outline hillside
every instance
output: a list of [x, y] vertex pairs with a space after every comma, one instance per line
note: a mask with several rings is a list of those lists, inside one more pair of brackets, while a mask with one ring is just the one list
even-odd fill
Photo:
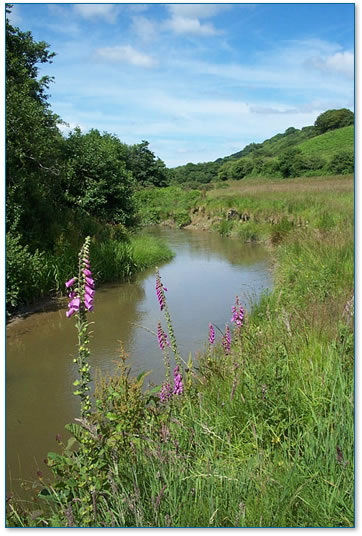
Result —
[[336, 153], [342, 150], [353, 151], [354, 145], [354, 126], [350, 124], [350, 126], [327, 132], [312, 139], [307, 140], [299, 144], [299, 147], [304, 155], [311, 155], [318, 154], [324, 157], [331, 157]]
[[190, 163], [170, 170], [171, 179], [173, 184], [181, 184], [187, 187], [196, 188], [203, 184], [217, 181], [238, 180], [248, 176], [255, 177], [283, 178], [290, 177], [354, 173], [354, 128], [353, 124], [321, 133], [318, 120], [334, 110], [322, 113], [317, 120], [315, 126], [307, 126], [300, 129], [290, 127], [284, 133], [280, 133], [260, 143], [251, 143], [238, 152], [231, 155], [214, 161], [196, 164]]

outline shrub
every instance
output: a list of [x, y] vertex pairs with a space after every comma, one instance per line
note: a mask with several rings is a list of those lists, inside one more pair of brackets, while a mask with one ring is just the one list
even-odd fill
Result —
[[354, 124], [354, 114], [352, 111], [345, 108], [336, 110], [336, 109], [329, 110], [319, 115], [316, 120], [314, 124], [320, 133], [340, 128]]
[[354, 153], [350, 151], [340, 151], [333, 156], [329, 163], [329, 169], [332, 173], [339, 174], [346, 174], [354, 172]]
[[21, 242], [21, 235], [8, 232], [6, 236], [6, 300], [8, 313], [20, 306], [33, 300], [43, 295], [50, 290], [51, 283], [48, 275], [48, 267], [46, 262], [44, 253], [37, 250], [33, 253], [29, 251], [28, 246], [23, 246]]
[[173, 218], [176, 224], [179, 228], [183, 227], [191, 223], [191, 218], [187, 210], [181, 210], [174, 213]]
[[239, 180], [243, 178], [250, 173], [253, 169], [254, 165], [252, 160], [248, 158], [243, 158], [238, 160], [232, 165], [231, 172], [231, 178], [235, 180]]

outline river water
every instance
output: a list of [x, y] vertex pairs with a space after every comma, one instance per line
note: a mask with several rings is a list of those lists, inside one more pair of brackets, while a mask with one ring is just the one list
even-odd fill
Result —
[[[79, 397], [74, 397], [72, 384], [77, 374], [72, 360], [75, 356], [77, 339], [74, 319], [66, 319], [65, 309], [35, 313], [6, 327], [6, 450], [7, 490], [21, 494], [20, 479], [35, 480], [38, 468], [44, 473], [46, 469], [43, 461], [48, 451], [57, 451], [56, 434], [66, 437], [64, 425], [72, 421], [79, 413]], [[198, 231], [155, 228], [148, 231], [164, 239], [175, 253], [174, 260], [159, 266], [162, 282], [168, 289], [166, 296], [180, 353], [187, 362], [190, 350], [194, 357], [207, 346], [209, 321], [224, 331], [226, 322], [230, 322], [231, 310], [236, 294], [247, 309], [264, 291], [272, 288], [271, 267], [267, 251], [260, 245], [242, 243], [237, 239], [221, 237], [217, 234]], [[93, 313], [89, 314], [93, 332], [90, 345], [92, 373], [98, 368], [102, 373], [113, 372], [119, 355], [120, 340], [129, 356], [129, 362], [135, 375], [146, 369], [153, 371], [147, 378], [150, 383], [160, 383], [164, 376], [163, 362], [156, 336], [158, 320], [168, 330], [158, 304], [155, 291], [155, 269], [152, 268], [123, 283], [103, 286], [96, 290]]]

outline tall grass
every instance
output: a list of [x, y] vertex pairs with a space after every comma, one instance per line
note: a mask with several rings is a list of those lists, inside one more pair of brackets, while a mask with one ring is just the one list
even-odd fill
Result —
[[[70, 274], [76, 272], [78, 260], [77, 248], [68, 240], [59, 240], [56, 246], [55, 252], [36, 252], [32, 255], [26, 247], [21, 246], [19, 241], [10, 236], [7, 246], [7, 304], [9, 313], [14, 312], [20, 305], [29, 304], [42, 297], [52, 295], [62, 295], [65, 289], [64, 285]], [[102, 234], [94, 236], [91, 245], [91, 253], [94, 260], [94, 275], [98, 284], [113, 281], [122, 280], [148, 267], [171, 259], [173, 254], [166, 244], [154, 237], [147, 235], [131, 235], [125, 234], [118, 238]]]
[[[94, 439], [94, 470], [100, 484], [86, 513], [81, 502], [90, 501], [86, 480], [85, 454], [80, 446], [75, 456], [69, 448], [52, 464], [57, 478], [53, 483], [39, 482], [35, 505], [29, 510], [10, 499], [8, 506], [8, 526], [212, 527], [352, 527], [354, 523], [354, 395], [353, 294], [353, 206], [349, 195], [342, 199], [327, 190], [324, 195], [297, 199], [274, 200], [280, 226], [289, 213], [290, 203], [311, 219], [283, 231], [273, 247], [275, 262], [275, 287], [272, 293], [264, 296], [248, 315], [241, 331], [233, 329], [231, 351], [227, 354], [219, 338], [197, 362], [190, 361], [183, 374], [185, 388], [183, 396], [174, 397], [169, 404], [161, 403], [156, 390], [142, 391], [142, 377], [133, 379], [124, 363], [118, 376], [98, 383], [97, 404], [92, 423], [102, 434]], [[255, 233], [266, 221], [253, 219]], [[224, 198], [212, 207], [223, 207]], [[233, 197], [233, 205], [244, 201]], [[344, 210], [331, 210], [339, 204]], [[267, 204], [258, 210], [267, 211]]]

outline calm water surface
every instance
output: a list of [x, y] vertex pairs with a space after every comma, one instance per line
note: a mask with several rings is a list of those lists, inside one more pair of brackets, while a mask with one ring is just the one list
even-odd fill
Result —
[[[7, 327], [6, 392], [7, 428], [6, 432], [8, 492], [12, 490], [19, 492], [18, 478], [35, 480], [37, 468], [45, 472], [44, 460], [47, 451], [57, 451], [56, 434], [67, 437], [63, 426], [79, 414], [79, 399], [72, 394], [76, 371], [72, 361], [76, 351], [77, 336], [73, 319], [66, 319], [64, 309], [37, 313]], [[206, 232], [157, 228], [149, 231], [153, 234], [162, 237], [176, 254], [173, 260], [159, 267], [162, 281], [168, 289], [166, 295], [180, 352], [186, 361], [191, 350], [194, 356], [205, 348], [209, 321], [223, 329], [231, 317], [231, 308], [237, 294], [247, 308], [266, 290], [272, 287], [269, 258], [265, 249], [260, 245], [244, 244], [237, 240]], [[147, 379], [152, 383], [160, 383], [164, 376], [163, 363], [156, 336], [149, 331], [156, 332], [159, 319], [166, 326], [159, 308], [155, 292], [155, 270], [151, 269], [124, 283], [104, 286], [96, 291], [94, 312], [88, 316], [94, 322], [90, 348], [92, 373], [97, 369], [105, 373], [114, 371], [119, 354], [120, 340], [129, 356], [129, 362], [135, 375], [144, 370], [153, 370]]]

